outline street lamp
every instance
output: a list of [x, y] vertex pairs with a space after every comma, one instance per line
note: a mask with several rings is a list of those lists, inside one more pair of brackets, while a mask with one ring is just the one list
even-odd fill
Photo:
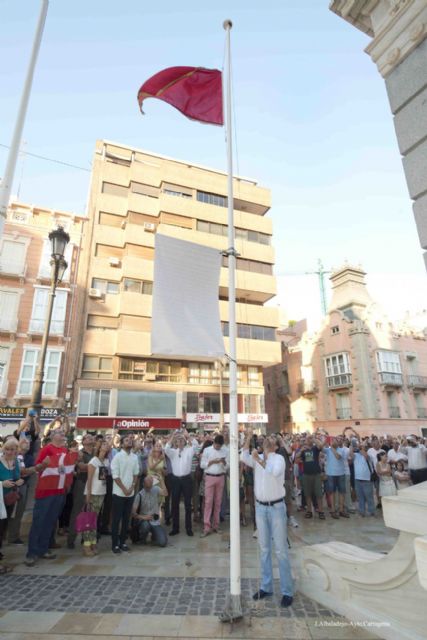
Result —
[[69, 235], [61, 225], [57, 228], [50, 232], [48, 237], [51, 243], [51, 284], [49, 298], [41, 347], [40, 357], [34, 381], [31, 402], [31, 406], [36, 410], [38, 415], [40, 415], [42, 395], [42, 389], [44, 382], [44, 368], [53, 308], [57, 285], [61, 282], [68, 265], [64, 257], [65, 249], [70, 239]]

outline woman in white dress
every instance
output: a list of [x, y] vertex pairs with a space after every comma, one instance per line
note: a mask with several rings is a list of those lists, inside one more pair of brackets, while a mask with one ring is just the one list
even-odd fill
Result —
[[389, 496], [393, 496], [397, 494], [396, 486], [393, 478], [390, 464], [387, 461], [387, 455], [385, 451], [380, 451], [377, 455], [378, 461], [376, 465], [376, 472], [379, 478], [379, 497]]
[[394, 477], [398, 490], [401, 490], [407, 488], [412, 485], [409, 472], [405, 470], [403, 461], [399, 460], [396, 464], [396, 469], [394, 473]]

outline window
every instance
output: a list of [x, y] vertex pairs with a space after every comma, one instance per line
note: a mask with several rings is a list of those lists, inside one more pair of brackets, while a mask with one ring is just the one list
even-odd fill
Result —
[[80, 389], [78, 414], [88, 416], [108, 416], [109, 412], [110, 390]]
[[[260, 273], [268, 275], [272, 275], [273, 271], [272, 265], [267, 263], [240, 258], [236, 258], [236, 270], [243, 270], [255, 273]], [[228, 256], [222, 256], [222, 267], [228, 267]]]
[[349, 353], [339, 353], [325, 358], [324, 361], [325, 371], [328, 388], [332, 389], [341, 387], [350, 386], [352, 381], [349, 356]]
[[109, 226], [122, 228], [126, 222], [126, 218], [122, 216], [108, 213], [104, 212], [99, 212], [99, 224]]
[[89, 314], [87, 320], [87, 329], [100, 329], [104, 330], [111, 329], [117, 329], [119, 326], [120, 317], [95, 315]]
[[176, 417], [176, 393], [172, 392], [137, 391], [119, 390], [118, 395], [117, 416], [148, 417]]
[[262, 396], [254, 395], [244, 395], [244, 413], [261, 413], [261, 407], [259, 398]]
[[260, 386], [259, 376], [259, 372], [257, 367], [252, 366], [248, 366], [248, 385], [251, 386]]
[[[25, 348], [23, 356], [17, 395], [31, 396], [32, 388], [40, 356], [40, 350], [32, 348]], [[44, 381], [42, 393], [47, 396], [56, 396], [57, 391], [62, 352], [57, 350], [47, 350], [44, 371]]]
[[102, 182], [102, 193], [109, 195], [121, 197], [127, 197], [128, 193], [128, 187], [106, 182]]
[[190, 384], [219, 384], [219, 373], [213, 364], [207, 363], [189, 363], [189, 376], [188, 380]]
[[[426, 419], [427, 417], [427, 412], [424, 403], [424, 399], [422, 394], [418, 393], [414, 393], [414, 396], [416, 408], [416, 414], [418, 419]], [[0, 389], [1, 387], [1, 382], [0, 384]]]
[[[51, 250], [52, 252], [51, 244], [49, 240], [45, 240], [43, 246], [38, 273], [38, 277], [41, 278], [50, 279], [52, 269], [50, 263], [52, 257]], [[65, 250], [64, 257], [68, 265], [63, 277], [62, 282], [69, 282], [70, 278], [70, 271], [72, 259], [73, 251], [73, 244], [68, 243]]]
[[382, 372], [395, 373], [401, 374], [401, 368], [399, 354], [398, 352], [388, 351], [384, 350], [376, 351], [377, 361], [377, 368], [378, 372]]
[[197, 230], [207, 233], [219, 235], [223, 236], [227, 236], [228, 232], [228, 226], [214, 223], [210, 223], [205, 221], [197, 220], [196, 226]]
[[153, 186], [141, 183], [135, 182], [131, 182], [131, 192], [141, 195], [158, 198], [159, 193], [159, 189]]
[[[242, 324], [238, 323], [237, 326], [237, 338], [259, 340], [276, 341], [276, 331], [274, 327], [266, 327], [255, 325]], [[227, 337], [229, 336], [229, 322], [222, 322], [222, 331], [224, 336]]]
[[6, 347], [0, 346], [0, 394], [4, 396], [6, 392], [7, 380], [7, 369], [9, 358], [10, 349]]
[[0, 243], [0, 273], [3, 273], [12, 275], [23, 276], [25, 271], [26, 242], [22, 242], [4, 238]]
[[112, 379], [112, 358], [110, 357], [85, 355], [83, 358], [82, 374], [82, 378], [89, 379]]
[[352, 418], [351, 411], [351, 404], [350, 395], [347, 393], [338, 393], [336, 396], [336, 415], [337, 419], [346, 419], [348, 420]]
[[[220, 413], [221, 409], [221, 402], [219, 394], [206, 394], [201, 394], [201, 398], [203, 407], [202, 411], [206, 413]], [[229, 413], [229, 394], [223, 394], [223, 413]]]
[[340, 333], [340, 329], [338, 325], [331, 327], [331, 334], [334, 335], [338, 334]]
[[164, 194], [177, 197], [192, 198], [192, 194], [188, 193], [167, 188], [164, 188], [162, 191]]
[[103, 279], [93, 278], [92, 281], [92, 288], [99, 289], [102, 294], [119, 294], [119, 282], [109, 281]]
[[397, 393], [394, 391], [388, 391], [387, 394], [387, 402], [389, 410], [389, 417], [392, 418], [399, 418], [401, 417], [400, 410], [398, 402]]
[[140, 293], [148, 295], [152, 295], [152, 291], [153, 283], [148, 281], [144, 281], [128, 278], [123, 279], [123, 290], [127, 292], [136, 293]]
[[197, 191], [197, 201], [201, 202], [214, 205], [223, 207], [227, 207], [227, 197], [217, 194], [210, 193], [201, 191]]
[[[34, 292], [32, 315], [30, 320], [29, 331], [33, 333], [43, 333], [45, 327], [47, 310], [50, 294], [49, 288], [39, 288], [35, 287]], [[54, 301], [50, 330], [50, 335], [64, 335], [66, 309], [68, 292], [62, 289], [57, 289]]]
[[186, 411], [189, 413], [198, 413], [199, 411], [199, 394], [196, 392], [187, 392], [187, 400]]
[[133, 360], [129, 358], [120, 358], [119, 371], [119, 379], [152, 381], [163, 382], [179, 382], [181, 379], [181, 362], [171, 361], [137, 360]]
[[0, 289], [0, 330], [13, 332], [16, 331], [18, 323], [18, 313], [19, 295], [16, 291], [12, 291], [5, 289]]

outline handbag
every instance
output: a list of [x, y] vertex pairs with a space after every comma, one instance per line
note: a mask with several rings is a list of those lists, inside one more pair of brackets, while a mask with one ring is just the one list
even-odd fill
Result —
[[4, 502], [5, 506], [10, 506], [14, 505], [20, 500], [21, 496], [20, 492], [16, 489], [12, 489], [11, 491], [5, 494], [4, 495]]
[[85, 505], [83, 509], [77, 516], [75, 524], [75, 529], [77, 533], [83, 533], [88, 531], [97, 530], [97, 520], [98, 516], [96, 512], [90, 510], [90, 505]]

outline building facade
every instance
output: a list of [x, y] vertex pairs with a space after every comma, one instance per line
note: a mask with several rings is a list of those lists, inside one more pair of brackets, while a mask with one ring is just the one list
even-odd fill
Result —
[[44, 408], [42, 416], [47, 422], [56, 411], [70, 405], [75, 359], [74, 346], [77, 300], [76, 278], [80, 247], [85, 217], [66, 212], [54, 211], [13, 201], [9, 208], [3, 236], [0, 240], [0, 430], [2, 434], [10, 433], [24, 416], [31, 400], [32, 388], [40, 353], [42, 335], [44, 331], [51, 277], [49, 232], [60, 224], [71, 235], [65, 256], [68, 266], [63, 279], [56, 292], [46, 358], [42, 403]]
[[[371, 36], [372, 40], [366, 49], [385, 81], [400, 151], [403, 157], [403, 165], [410, 195], [414, 202], [413, 206], [421, 247], [427, 249], [427, 0], [332, 0], [330, 4], [331, 10], [357, 28]], [[427, 266], [427, 250], [423, 257]]]
[[[227, 367], [220, 363], [155, 358], [151, 356], [150, 342], [155, 233], [160, 233], [223, 250], [227, 248], [227, 177], [224, 173], [105, 141], [98, 141], [95, 149], [89, 206], [90, 227], [85, 235], [84, 259], [79, 270], [79, 287], [87, 293], [82, 315], [79, 368], [75, 391], [75, 402], [78, 415], [77, 426], [81, 429], [101, 427], [166, 428], [177, 426], [184, 419], [191, 428], [202, 422], [206, 427], [217, 425], [222, 411], [226, 422], [229, 405]], [[278, 322], [278, 310], [263, 305], [277, 293], [273, 273], [272, 222], [266, 215], [270, 207], [270, 192], [251, 180], [234, 178], [236, 245], [238, 253], [236, 276], [237, 306], [238, 411], [240, 423], [252, 422], [260, 427], [266, 422], [262, 365], [280, 361], [280, 346], [274, 337]], [[223, 258], [218, 296], [226, 351], [228, 338], [228, 292], [227, 259]]]
[[[368, 294], [364, 278], [365, 274], [359, 267], [346, 266], [331, 275], [333, 294], [329, 310], [320, 330], [314, 336], [304, 332], [300, 334], [291, 328], [278, 333], [283, 345], [283, 362], [269, 373], [270, 389], [266, 388], [267, 407], [273, 401], [279, 404], [277, 412], [281, 427], [286, 431], [312, 431], [321, 426], [331, 434], [341, 433], [344, 427], [351, 426], [363, 435], [376, 434], [427, 433], [427, 331], [416, 327], [408, 320], [398, 325], [391, 324]], [[285, 383], [283, 393], [274, 384], [275, 377]]]

